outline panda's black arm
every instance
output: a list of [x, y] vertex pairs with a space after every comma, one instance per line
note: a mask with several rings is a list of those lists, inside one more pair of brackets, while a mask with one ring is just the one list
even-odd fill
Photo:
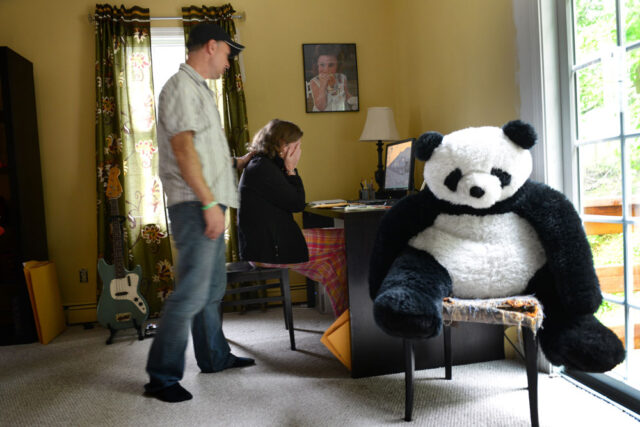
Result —
[[601, 303], [601, 296], [599, 282], [594, 269], [592, 254], [581, 220], [572, 203], [562, 194], [542, 184], [529, 181], [522, 187], [521, 198], [514, 208], [517, 214], [528, 220], [535, 230], [544, 248], [549, 268], [555, 280], [551, 286], [555, 286], [555, 293], [560, 298], [560, 302], [565, 309], [575, 313], [593, 313]]
[[432, 224], [437, 216], [437, 202], [431, 193], [424, 190], [419, 193], [403, 198], [390, 209], [382, 218], [379, 226], [370, 261], [369, 275], [370, 297], [374, 299], [393, 262], [398, 255], [406, 246], [409, 239]]

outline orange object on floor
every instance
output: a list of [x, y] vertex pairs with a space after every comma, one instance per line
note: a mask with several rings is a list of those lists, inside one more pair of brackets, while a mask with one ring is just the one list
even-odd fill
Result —
[[66, 327], [65, 319], [55, 266], [54, 262], [42, 261], [29, 261], [24, 263], [24, 272], [32, 307], [39, 340], [42, 344], [47, 344], [62, 332]]
[[320, 340], [334, 355], [342, 363], [351, 371], [351, 352], [350, 347], [351, 343], [350, 336], [350, 319], [349, 310], [347, 309], [338, 318], [325, 332]]

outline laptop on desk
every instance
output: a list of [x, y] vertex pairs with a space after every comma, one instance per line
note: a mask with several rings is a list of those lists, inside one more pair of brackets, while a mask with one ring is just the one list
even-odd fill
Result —
[[394, 204], [413, 190], [414, 180], [414, 164], [415, 160], [414, 149], [414, 138], [402, 140], [387, 144], [385, 148], [385, 158], [384, 181], [382, 188], [376, 194], [376, 199], [360, 200], [350, 200], [346, 201], [341, 199], [317, 201], [308, 204], [312, 207], [316, 206], [325, 207], [341, 207], [345, 205], [353, 205], [358, 204], [370, 206], [389, 206]]
[[385, 159], [384, 180], [383, 187], [376, 194], [376, 199], [372, 200], [362, 200], [357, 202], [369, 205], [391, 205], [406, 195], [413, 189], [414, 181], [414, 165], [415, 161], [414, 146], [414, 138], [397, 141], [386, 145], [385, 150]]

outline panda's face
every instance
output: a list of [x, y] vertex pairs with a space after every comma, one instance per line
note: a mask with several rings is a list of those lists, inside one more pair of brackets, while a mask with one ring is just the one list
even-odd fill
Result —
[[532, 160], [529, 150], [520, 147], [507, 138], [501, 128], [491, 127], [463, 129], [445, 136], [424, 166], [424, 178], [426, 184], [436, 197], [457, 205], [464, 205], [480, 209], [489, 207], [511, 196], [524, 184], [532, 171]]

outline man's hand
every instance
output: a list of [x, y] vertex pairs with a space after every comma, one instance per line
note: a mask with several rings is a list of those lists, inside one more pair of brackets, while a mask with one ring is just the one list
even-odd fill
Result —
[[255, 153], [252, 151], [250, 151], [242, 157], [236, 158], [237, 164], [237, 170], [242, 171], [246, 166], [254, 155]]
[[212, 207], [203, 211], [206, 226], [205, 231], [205, 235], [210, 239], [216, 239], [224, 232], [225, 226], [225, 216], [222, 210], [218, 204]]

